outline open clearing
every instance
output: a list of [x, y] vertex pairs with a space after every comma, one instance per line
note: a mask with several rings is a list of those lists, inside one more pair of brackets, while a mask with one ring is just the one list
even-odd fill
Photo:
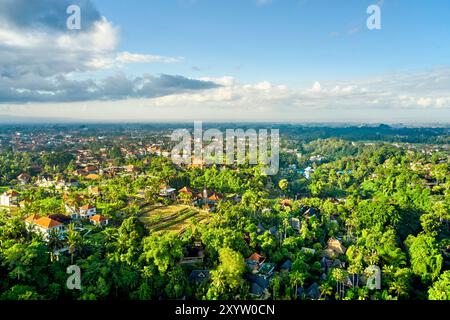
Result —
[[169, 231], [178, 233], [182, 232], [191, 224], [192, 218], [195, 218], [197, 222], [203, 222], [209, 217], [209, 213], [205, 211], [201, 211], [197, 208], [186, 205], [168, 205], [170, 206], [150, 207], [146, 207], [142, 208], [140, 219], [149, 230], [155, 232], [162, 232]]

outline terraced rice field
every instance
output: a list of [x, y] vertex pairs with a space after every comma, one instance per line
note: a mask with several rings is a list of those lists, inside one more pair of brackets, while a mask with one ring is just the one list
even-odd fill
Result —
[[151, 232], [165, 232], [167, 231], [181, 233], [191, 224], [192, 218], [194, 218], [199, 222], [204, 222], [209, 216], [209, 212], [201, 211], [194, 207], [186, 205], [169, 205], [171, 206], [156, 207], [150, 208], [144, 207], [140, 219]]

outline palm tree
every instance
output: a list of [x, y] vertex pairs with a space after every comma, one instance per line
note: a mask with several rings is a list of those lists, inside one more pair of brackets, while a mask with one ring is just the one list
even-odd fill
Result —
[[295, 294], [294, 292], [295, 299], [297, 299], [298, 293], [298, 285], [303, 286], [306, 279], [306, 275], [298, 271], [294, 271], [289, 274], [289, 275], [291, 282], [295, 287]]
[[347, 277], [348, 277], [347, 273], [344, 269], [336, 268], [332, 271], [333, 278], [335, 279], [336, 283], [336, 289], [338, 294], [341, 299], [344, 297], [345, 293], [345, 282], [347, 281]]
[[323, 295], [324, 300], [325, 299], [333, 293], [333, 287], [328, 281], [324, 283], [320, 286], [320, 289], [321, 293], [319, 299], [321, 299]]
[[275, 275], [272, 279], [272, 281], [273, 299], [276, 300], [277, 298], [277, 297], [276, 293], [279, 292], [281, 284], [281, 277], [279, 275]]
[[48, 236], [48, 247], [50, 251], [50, 257], [51, 261], [53, 261], [55, 257], [55, 250], [61, 248], [62, 244], [62, 243], [59, 232], [58, 233], [55, 229], [51, 230]]
[[79, 232], [74, 229], [74, 224], [72, 223], [68, 225], [67, 236], [67, 241], [69, 248], [69, 252], [71, 255], [71, 262], [73, 265], [73, 260], [75, 252], [80, 244], [81, 244], [81, 237], [79, 233]]

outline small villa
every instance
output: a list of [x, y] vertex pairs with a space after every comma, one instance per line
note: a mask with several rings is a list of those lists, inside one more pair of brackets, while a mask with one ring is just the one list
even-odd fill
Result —
[[89, 218], [90, 222], [94, 224], [95, 225], [100, 226], [104, 226], [108, 225], [109, 221], [109, 219], [105, 217], [98, 214], [95, 214], [95, 215]]
[[88, 204], [81, 206], [79, 209], [79, 214], [80, 218], [89, 218], [95, 215], [96, 215], [96, 207], [93, 206], [89, 204]]
[[11, 190], [9, 190], [5, 192], [0, 196], [0, 206], [8, 206], [8, 207], [17, 205], [18, 203], [18, 198], [19, 194], [15, 191]]
[[40, 217], [34, 213], [33, 215], [29, 216], [25, 219], [25, 223], [29, 231], [41, 234], [44, 238], [44, 240], [48, 240], [50, 233], [54, 231], [61, 234], [65, 231], [63, 223], [49, 217]]

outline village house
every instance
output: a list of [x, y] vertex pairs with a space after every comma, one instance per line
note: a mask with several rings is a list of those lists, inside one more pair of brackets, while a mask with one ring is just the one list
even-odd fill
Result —
[[92, 206], [93, 205], [87, 204], [82, 206], [78, 206], [77, 203], [79, 203], [85, 200], [86, 199], [82, 196], [78, 196], [77, 199], [73, 200], [69, 199], [67, 195], [64, 196], [65, 204], [65, 208], [66, 212], [70, 217], [71, 219], [88, 218], [92, 217], [93, 216], [97, 213], [96, 211], [96, 207]]
[[298, 297], [300, 297], [304, 296], [312, 300], [318, 300], [320, 297], [320, 289], [319, 285], [315, 282], [312, 284], [305, 290], [302, 288], [298, 288]]
[[72, 220], [71, 217], [64, 214], [62, 214], [56, 213], [58, 214], [54, 214], [48, 215], [48, 218], [55, 220], [65, 225], [69, 224]]
[[30, 175], [26, 173], [24, 173], [20, 174], [17, 178], [17, 179], [20, 183], [24, 185], [29, 183], [31, 179], [31, 176]]
[[0, 196], [0, 206], [5, 206], [9, 207], [18, 205], [18, 199], [19, 195], [16, 191], [12, 190], [9, 190], [5, 192]]
[[35, 185], [38, 187], [46, 188], [50, 187], [54, 185], [53, 183], [53, 179], [51, 177], [47, 176], [43, 175], [45, 176], [39, 176], [35, 182]]
[[83, 170], [85, 172], [88, 174], [96, 174], [98, 173], [98, 169], [97, 166], [93, 165], [88, 165], [84, 167]]
[[314, 173], [314, 169], [310, 168], [312, 167], [309, 167], [305, 168], [303, 173], [305, 177], [305, 178], [309, 180], [311, 177], [312, 173]]
[[129, 173], [138, 173], [139, 171], [138, 167], [134, 165], [129, 165], [125, 166], [125, 171]]
[[345, 268], [345, 263], [340, 261], [339, 259], [333, 259], [335, 260], [329, 259], [324, 256], [320, 261], [321, 266], [324, 271], [325, 274], [331, 270], [333, 268]]
[[303, 213], [303, 217], [306, 219], [309, 219], [313, 217], [314, 216], [318, 218], [319, 217], [319, 213], [318, 210], [317, 210], [313, 208], [309, 208]]
[[222, 199], [222, 196], [219, 195], [209, 190], [205, 189], [201, 192], [197, 193], [196, 197], [197, 201], [197, 205], [203, 205], [209, 208], [211, 206], [215, 206], [218, 201]]
[[172, 199], [175, 199], [176, 195], [176, 189], [169, 187], [171, 186], [162, 185], [161, 187], [160, 185], [160, 190], [159, 194], [160, 196]]
[[101, 196], [102, 190], [101, 192], [101, 188], [97, 187], [90, 186], [89, 185], [88, 190], [89, 195], [94, 196], [94, 197]]
[[108, 225], [109, 221], [109, 219], [105, 217], [98, 214], [95, 214], [89, 218], [90, 222], [94, 224], [95, 225], [100, 226], [104, 226]]
[[250, 295], [255, 298], [261, 299], [262, 300], [266, 300], [270, 298], [270, 294], [268, 290], [269, 286], [269, 280], [254, 274], [247, 273], [246, 275], [245, 273], [245, 279], [250, 282]]
[[192, 270], [188, 278], [189, 282], [199, 284], [201, 284], [208, 281], [210, 278], [210, 270]]
[[78, 217], [79, 212], [76, 206], [72, 205], [71, 202], [66, 202], [65, 205], [65, 209], [67, 214], [73, 219], [77, 219]]
[[341, 241], [335, 238], [330, 238], [327, 243], [327, 247], [324, 251], [324, 255], [329, 258], [332, 258], [345, 254], [346, 250], [347, 250], [345, 246], [342, 245]]
[[266, 258], [263, 256], [257, 253], [253, 253], [251, 256], [246, 259], [246, 265], [250, 270], [253, 274], [259, 273], [260, 271], [263, 267], [265, 263]]
[[95, 215], [96, 215], [96, 207], [93, 206], [89, 204], [88, 204], [81, 206], [79, 209], [79, 217], [82, 218], [89, 218]]
[[197, 199], [195, 195], [193, 190], [188, 187], [184, 187], [178, 191], [178, 199], [182, 200], [183, 201], [190, 201], [195, 202]]
[[89, 174], [84, 177], [88, 180], [99, 180], [100, 178], [101, 177], [97, 174]]
[[43, 236], [44, 240], [48, 241], [49, 237], [52, 232], [56, 232], [56, 234], [62, 235], [65, 230], [64, 224], [60, 222], [49, 217], [40, 217], [34, 214], [25, 219], [25, 223], [29, 231], [41, 234]]
[[58, 178], [55, 182], [55, 188], [57, 189], [61, 189], [68, 190], [69, 188], [78, 186], [78, 181], [74, 179], [68, 180], [62, 178]]
[[194, 244], [193, 245], [189, 245], [185, 247], [185, 254], [183, 258], [181, 259], [180, 264], [189, 265], [201, 263], [203, 263], [204, 258], [205, 254], [203, 246], [201, 242], [194, 242]]
[[286, 273], [290, 272], [290, 271], [292, 267], [292, 261], [290, 260], [286, 260], [280, 267], [280, 271], [283, 272], [288, 272]]

